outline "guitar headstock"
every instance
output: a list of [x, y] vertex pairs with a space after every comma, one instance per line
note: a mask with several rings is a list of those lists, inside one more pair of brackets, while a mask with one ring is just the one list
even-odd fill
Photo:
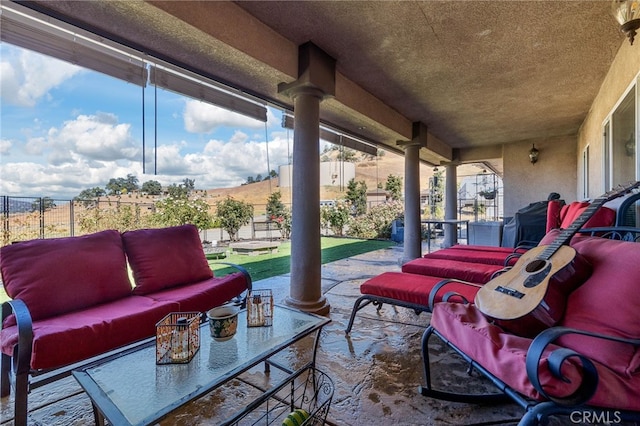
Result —
[[621, 184], [612, 189], [604, 194], [600, 197], [606, 202], [626, 194], [627, 193], [636, 188], [640, 187], [640, 181], [636, 181], [634, 182], [629, 182], [625, 185]]

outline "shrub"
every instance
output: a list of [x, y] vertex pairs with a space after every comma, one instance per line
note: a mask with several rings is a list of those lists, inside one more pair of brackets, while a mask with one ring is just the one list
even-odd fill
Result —
[[371, 208], [367, 214], [358, 216], [352, 219], [349, 224], [348, 235], [359, 238], [381, 238], [388, 239], [391, 235], [391, 226], [393, 221], [402, 217], [404, 213], [404, 207], [401, 201], [393, 201], [377, 205]]
[[289, 238], [291, 230], [291, 211], [281, 202], [281, 194], [279, 190], [269, 195], [267, 202], [266, 211], [268, 220], [275, 222], [282, 235], [285, 239]]
[[347, 201], [336, 201], [335, 206], [321, 206], [321, 224], [323, 228], [330, 229], [336, 236], [344, 236], [344, 227], [348, 224], [351, 217], [351, 204]]
[[199, 230], [211, 228], [213, 224], [213, 217], [209, 210], [209, 205], [202, 199], [198, 198], [194, 199], [190, 199], [185, 196], [179, 195], [177, 196], [170, 196], [155, 203], [156, 212], [154, 216], [156, 221], [163, 226], [175, 226], [187, 224], [194, 224]]

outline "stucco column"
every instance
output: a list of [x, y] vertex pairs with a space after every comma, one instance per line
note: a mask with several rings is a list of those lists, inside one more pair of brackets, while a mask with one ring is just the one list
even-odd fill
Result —
[[322, 294], [321, 281], [320, 204], [320, 151], [319, 147], [320, 123], [320, 102], [326, 97], [334, 94], [335, 86], [335, 61], [310, 42], [299, 47], [299, 77], [295, 82], [279, 85], [279, 91], [291, 96], [294, 101], [294, 135], [292, 169], [292, 219], [291, 242], [291, 271], [290, 294], [285, 300], [286, 304], [298, 309], [323, 315], [329, 314], [330, 306]]
[[420, 208], [420, 184], [419, 151], [421, 146], [419, 142], [413, 141], [409, 142], [398, 142], [404, 149], [404, 247], [402, 263], [421, 257], [422, 253], [421, 243], [422, 239]]
[[422, 238], [422, 234], [420, 200], [420, 148], [427, 146], [427, 126], [419, 121], [412, 123], [412, 137], [411, 141], [398, 141], [398, 145], [404, 148], [405, 153], [404, 158], [404, 244], [404, 250], [402, 263], [418, 258], [422, 256], [422, 250], [421, 246]]
[[[445, 219], [453, 220], [457, 219], [457, 165], [453, 164], [448, 164], [445, 168]], [[453, 245], [457, 244], [457, 224], [444, 224], [444, 238], [443, 247], [450, 247]]]

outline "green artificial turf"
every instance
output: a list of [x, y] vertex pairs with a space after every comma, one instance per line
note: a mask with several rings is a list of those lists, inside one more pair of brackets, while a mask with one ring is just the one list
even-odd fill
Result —
[[[216, 259], [216, 255], [208, 255], [209, 262], [217, 275], [223, 275], [233, 272], [234, 268], [215, 262], [227, 262], [242, 266], [251, 274], [253, 282], [259, 280], [289, 273], [290, 267], [291, 243], [287, 241], [280, 244], [277, 253], [267, 253], [250, 256], [245, 254], [233, 254], [227, 253], [227, 257], [223, 259]], [[394, 242], [386, 240], [366, 240], [349, 238], [321, 237], [321, 260], [322, 264], [358, 255], [363, 253], [395, 246]]]

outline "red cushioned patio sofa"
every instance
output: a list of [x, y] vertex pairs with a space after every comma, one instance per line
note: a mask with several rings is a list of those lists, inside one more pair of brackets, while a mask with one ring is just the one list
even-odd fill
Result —
[[[0, 376], [1, 396], [8, 396], [12, 383], [15, 388], [15, 425], [25, 425], [27, 418], [27, 395], [30, 390], [66, 376], [80, 363], [155, 335], [156, 323], [170, 312], [202, 312], [229, 301], [243, 305], [252, 284], [250, 275], [241, 267], [234, 273], [221, 277], [214, 276], [205, 256], [197, 229], [192, 224], [168, 228], [136, 230], [122, 233], [112, 230], [76, 237], [34, 240], [8, 245], [0, 249], [0, 270], [4, 287], [11, 300], [2, 304], [2, 321], [0, 334], [1, 362]], [[135, 285], [129, 280], [128, 265], [131, 269]]]

